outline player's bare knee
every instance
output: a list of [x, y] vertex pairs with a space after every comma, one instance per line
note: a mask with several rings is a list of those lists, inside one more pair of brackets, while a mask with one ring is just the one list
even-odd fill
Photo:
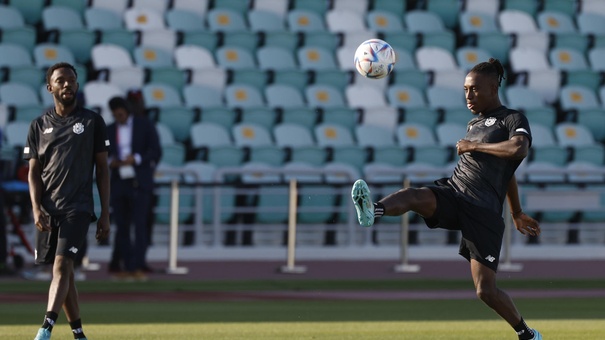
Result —
[[478, 298], [488, 305], [492, 302], [497, 298], [497, 289], [494, 288], [496, 287], [485, 286], [479, 285], [476, 290], [476, 294]]
[[70, 275], [73, 270], [73, 259], [63, 256], [57, 256], [54, 263], [53, 268], [53, 274], [56, 275]]

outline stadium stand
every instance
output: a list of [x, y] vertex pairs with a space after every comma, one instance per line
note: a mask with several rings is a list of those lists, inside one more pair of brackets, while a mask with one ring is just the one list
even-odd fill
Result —
[[[344, 168], [343, 173], [367, 176], [377, 182], [377, 193], [400, 185], [404, 170], [415, 182], [424, 182], [449, 173], [456, 158], [451, 149], [472, 116], [466, 109], [461, 85], [468, 69], [492, 56], [501, 60], [507, 70], [500, 96], [505, 104], [524, 113], [530, 121], [533, 136], [532, 149], [519, 177], [524, 190], [552, 190], [557, 193], [583, 190], [601, 179], [605, 164], [605, 8], [600, 0], [444, 0], [440, 1], [340, 0], [86, 0], [6, 1], [0, 7], [0, 103], [4, 113], [0, 125], [6, 131], [7, 145], [18, 145], [26, 124], [53, 103], [45, 88], [43, 69], [60, 60], [76, 64], [84, 103], [112, 121], [106, 102], [113, 95], [141, 94], [145, 111], [165, 136], [163, 168], [190, 174], [177, 177], [188, 184], [221, 188], [221, 208], [215, 221], [214, 191], [204, 190], [202, 220], [205, 242], [223, 243], [222, 235], [213, 234], [217, 223], [227, 232], [252, 231], [252, 241], [239, 234], [235, 243], [268, 246], [283, 245], [287, 214], [284, 188], [263, 188], [268, 181], [280, 187], [298, 171], [314, 173], [301, 175], [301, 197], [318, 194], [318, 201], [301, 200], [298, 223], [312, 225], [305, 244], [322, 245], [329, 230], [336, 231], [336, 244], [346, 243], [348, 217], [345, 175], [317, 175], [313, 170]], [[398, 61], [392, 74], [384, 80], [368, 80], [356, 73], [352, 58], [358, 43], [368, 38], [383, 38], [396, 49]], [[586, 223], [603, 228], [603, 215], [595, 211], [531, 211], [545, 223]], [[158, 195], [156, 223], [168, 224], [169, 196], [164, 189], [173, 177], [157, 177], [162, 189]], [[179, 221], [187, 226], [194, 223], [194, 192], [185, 190]], [[387, 233], [358, 242], [388, 245]], [[442, 233], [433, 240], [419, 236], [418, 243], [447, 243]], [[253, 176], [265, 169], [284, 171], [278, 175]], [[380, 223], [395, 225], [399, 219], [386, 219]], [[219, 176], [226, 167], [240, 170]], [[571, 242], [564, 237], [550, 242]], [[189, 172], [198, 173], [197, 181]], [[273, 226], [263, 229], [264, 222]]]

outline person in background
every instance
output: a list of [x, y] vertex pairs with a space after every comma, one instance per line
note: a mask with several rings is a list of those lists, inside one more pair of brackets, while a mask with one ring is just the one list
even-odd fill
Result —
[[[110, 98], [109, 105], [115, 121], [107, 127], [107, 131], [110, 142], [109, 155], [109, 164], [111, 175], [111, 199], [112, 217], [116, 226], [116, 232], [114, 242], [114, 248], [110, 265], [110, 271], [120, 271], [118, 278], [141, 280], [148, 279], [145, 272], [147, 268], [146, 255], [149, 244], [148, 218], [154, 192], [154, 175], [155, 169], [161, 158], [162, 153], [157, 132], [152, 122], [146, 118], [133, 115], [126, 100], [121, 97]], [[134, 226], [134, 240], [131, 239], [131, 230]]]
[[464, 88], [468, 108], [475, 117], [468, 122], [466, 136], [458, 141], [456, 149], [460, 158], [452, 176], [435, 181], [435, 185], [426, 187], [402, 189], [385, 197], [373, 204], [367, 183], [361, 179], [355, 182], [352, 189], [352, 198], [361, 226], [373, 226], [375, 218], [385, 215], [392, 216], [401, 215], [411, 210], [422, 216], [429, 228], [443, 228], [449, 230], [461, 230], [460, 254], [470, 262], [470, 270], [478, 297], [506, 321], [516, 332], [520, 340], [541, 340], [542, 336], [537, 330], [529, 328], [510, 297], [496, 286], [496, 276], [505, 225], [502, 216], [504, 200], [507, 196], [515, 226], [522, 234], [535, 236], [540, 234], [540, 228], [537, 221], [523, 213], [519, 201], [517, 183], [514, 174], [518, 166], [527, 155], [531, 142], [531, 134], [528, 121], [523, 114], [505, 107], [500, 102], [498, 90], [504, 75], [504, 70], [499, 60], [491, 58], [488, 62], [478, 63], [465, 77]]
[[28, 183], [34, 223], [36, 227], [36, 264], [52, 264], [52, 279], [49, 290], [47, 312], [34, 340], [49, 340], [62, 307], [76, 339], [86, 339], [82, 327], [77, 291], [74, 278], [74, 262], [86, 239], [90, 223], [95, 220], [93, 193], [93, 171], [96, 176], [96, 182], [101, 202], [101, 212], [97, 222], [96, 239], [101, 240], [107, 238], [109, 231], [109, 177], [107, 159], [108, 142], [105, 122], [99, 114], [79, 106], [76, 98], [79, 87], [76, 69], [69, 63], [57, 63], [48, 69], [46, 75], [47, 90], [53, 95], [54, 107], [31, 122], [22, 157], [29, 161]]

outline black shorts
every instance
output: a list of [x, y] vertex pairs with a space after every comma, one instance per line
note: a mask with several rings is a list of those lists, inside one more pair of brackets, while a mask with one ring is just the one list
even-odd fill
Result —
[[430, 218], [424, 218], [426, 225], [430, 228], [441, 228], [449, 230], [461, 230], [462, 236], [459, 253], [469, 261], [474, 259], [495, 271], [497, 271], [505, 226], [501, 215], [489, 209], [475, 205], [467, 201], [449, 185], [443, 185], [427, 187], [435, 194], [437, 202], [435, 214]]
[[55, 256], [60, 255], [75, 259], [83, 248], [91, 221], [91, 214], [87, 213], [77, 212], [59, 216], [51, 216], [50, 221], [52, 230], [48, 232], [42, 232], [36, 229], [36, 245], [35, 264], [50, 264], [54, 263]]

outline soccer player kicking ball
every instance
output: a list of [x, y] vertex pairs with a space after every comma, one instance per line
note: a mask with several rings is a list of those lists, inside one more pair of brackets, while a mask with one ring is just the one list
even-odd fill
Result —
[[511, 325], [521, 340], [543, 339], [538, 331], [528, 327], [509, 296], [496, 286], [496, 274], [505, 226], [502, 216], [504, 199], [507, 195], [515, 226], [524, 235], [540, 235], [539, 223], [522, 212], [520, 205], [514, 172], [528, 153], [531, 142], [531, 133], [527, 119], [520, 113], [502, 106], [497, 93], [505, 71], [498, 60], [492, 59], [474, 66], [465, 78], [464, 89], [468, 108], [475, 117], [469, 121], [466, 136], [457, 143], [456, 148], [460, 158], [451, 177], [437, 180], [434, 185], [418, 188], [401, 189], [373, 203], [366, 183], [361, 179], [355, 182], [352, 189], [352, 196], [360, 225], [368, 227], [372, 226], [375, 218], [385, 215], [392, 216], [401, 215], [411, 210], [421, 215], [429, 228], [443, 228], [449, 230], [460, 230], [462, 235], [459, 253], [469, 261], [477, 296]]

